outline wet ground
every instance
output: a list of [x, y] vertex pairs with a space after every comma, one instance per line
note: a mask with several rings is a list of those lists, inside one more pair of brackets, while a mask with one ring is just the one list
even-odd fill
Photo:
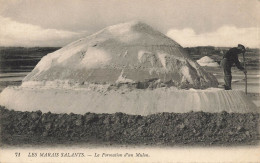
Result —
[[[248, 69], [247, 78], [247, 96], [256, 104], [259, 109], [260, 107], [260, 71], [257, 69]], [[240, 90], [244, 92], [245, 92], [245, 74], [241, 71], [240, 71], [235, 67], [233, 67], [232, 70], [232, 89], [235, 90]], [[221, 68], [219, 67], [204, 67], [207, 71], [212, 73], [217, 79], [219, 83], [219, 87], [223, 88], [222, 85], [224, 85], [224, 76]]]

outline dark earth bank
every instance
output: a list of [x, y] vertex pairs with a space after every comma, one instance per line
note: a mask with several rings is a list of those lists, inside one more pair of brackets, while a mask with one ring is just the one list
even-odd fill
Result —
[[88, 144], [131, 145], [161, 145], [165, 146], [182, 145], [239, 145], [243, 144], [248, 145], [258, 144], [259, 140], [259, 114], [255, 113], [248, 113], [244, 114], [238, 113], [229, 113], [225, 112], [217, 113], [193, 112], [185, 113], [161, 113], [144, 116], [123, 114], [125, 113], [104, 114], [87, 113], [83, 115], [75, 114], [71, 113], [67, 114], [42, 113], [41, 111], [31, 112], [25, 112], [9, 110], [4, 107], [0, 107], [0, 113], [1, 145], [44, 145], [73, 144], [84, 143]]

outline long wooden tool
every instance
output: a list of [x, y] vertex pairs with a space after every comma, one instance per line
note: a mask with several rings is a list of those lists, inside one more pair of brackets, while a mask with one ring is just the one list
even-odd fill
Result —
[[[245, 92], [247, 95], [247, 73], [245, 73]], [[245, 56], [245, 52], [243, 52], [243, 56], [244, 68], [246, 71], [246, 67]]]

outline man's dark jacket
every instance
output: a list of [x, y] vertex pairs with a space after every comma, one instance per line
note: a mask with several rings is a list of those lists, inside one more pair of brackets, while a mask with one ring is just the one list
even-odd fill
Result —
[[241, 70], [245, 70], [244, 69], [243, 65], [242, 67], [238, 59], [238, 54], [242, 53], [242, 50], [239, 49], [235, 47], [233, 48], [232, 48], [226, 52], [226, 54], [222, 57], [227, 59], [227, 63], [231, 68], [234, 63], [235, 63], [236, 67]]

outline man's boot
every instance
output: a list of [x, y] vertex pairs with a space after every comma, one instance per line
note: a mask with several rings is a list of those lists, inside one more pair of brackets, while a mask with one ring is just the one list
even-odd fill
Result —
[[227, 75], [224, 77], [225, 83], [225, 87], [224, 85], [225, 89], [226, 90], [231, 90], [232, 89], [231, 86], [232, 76], [231, 75]]

